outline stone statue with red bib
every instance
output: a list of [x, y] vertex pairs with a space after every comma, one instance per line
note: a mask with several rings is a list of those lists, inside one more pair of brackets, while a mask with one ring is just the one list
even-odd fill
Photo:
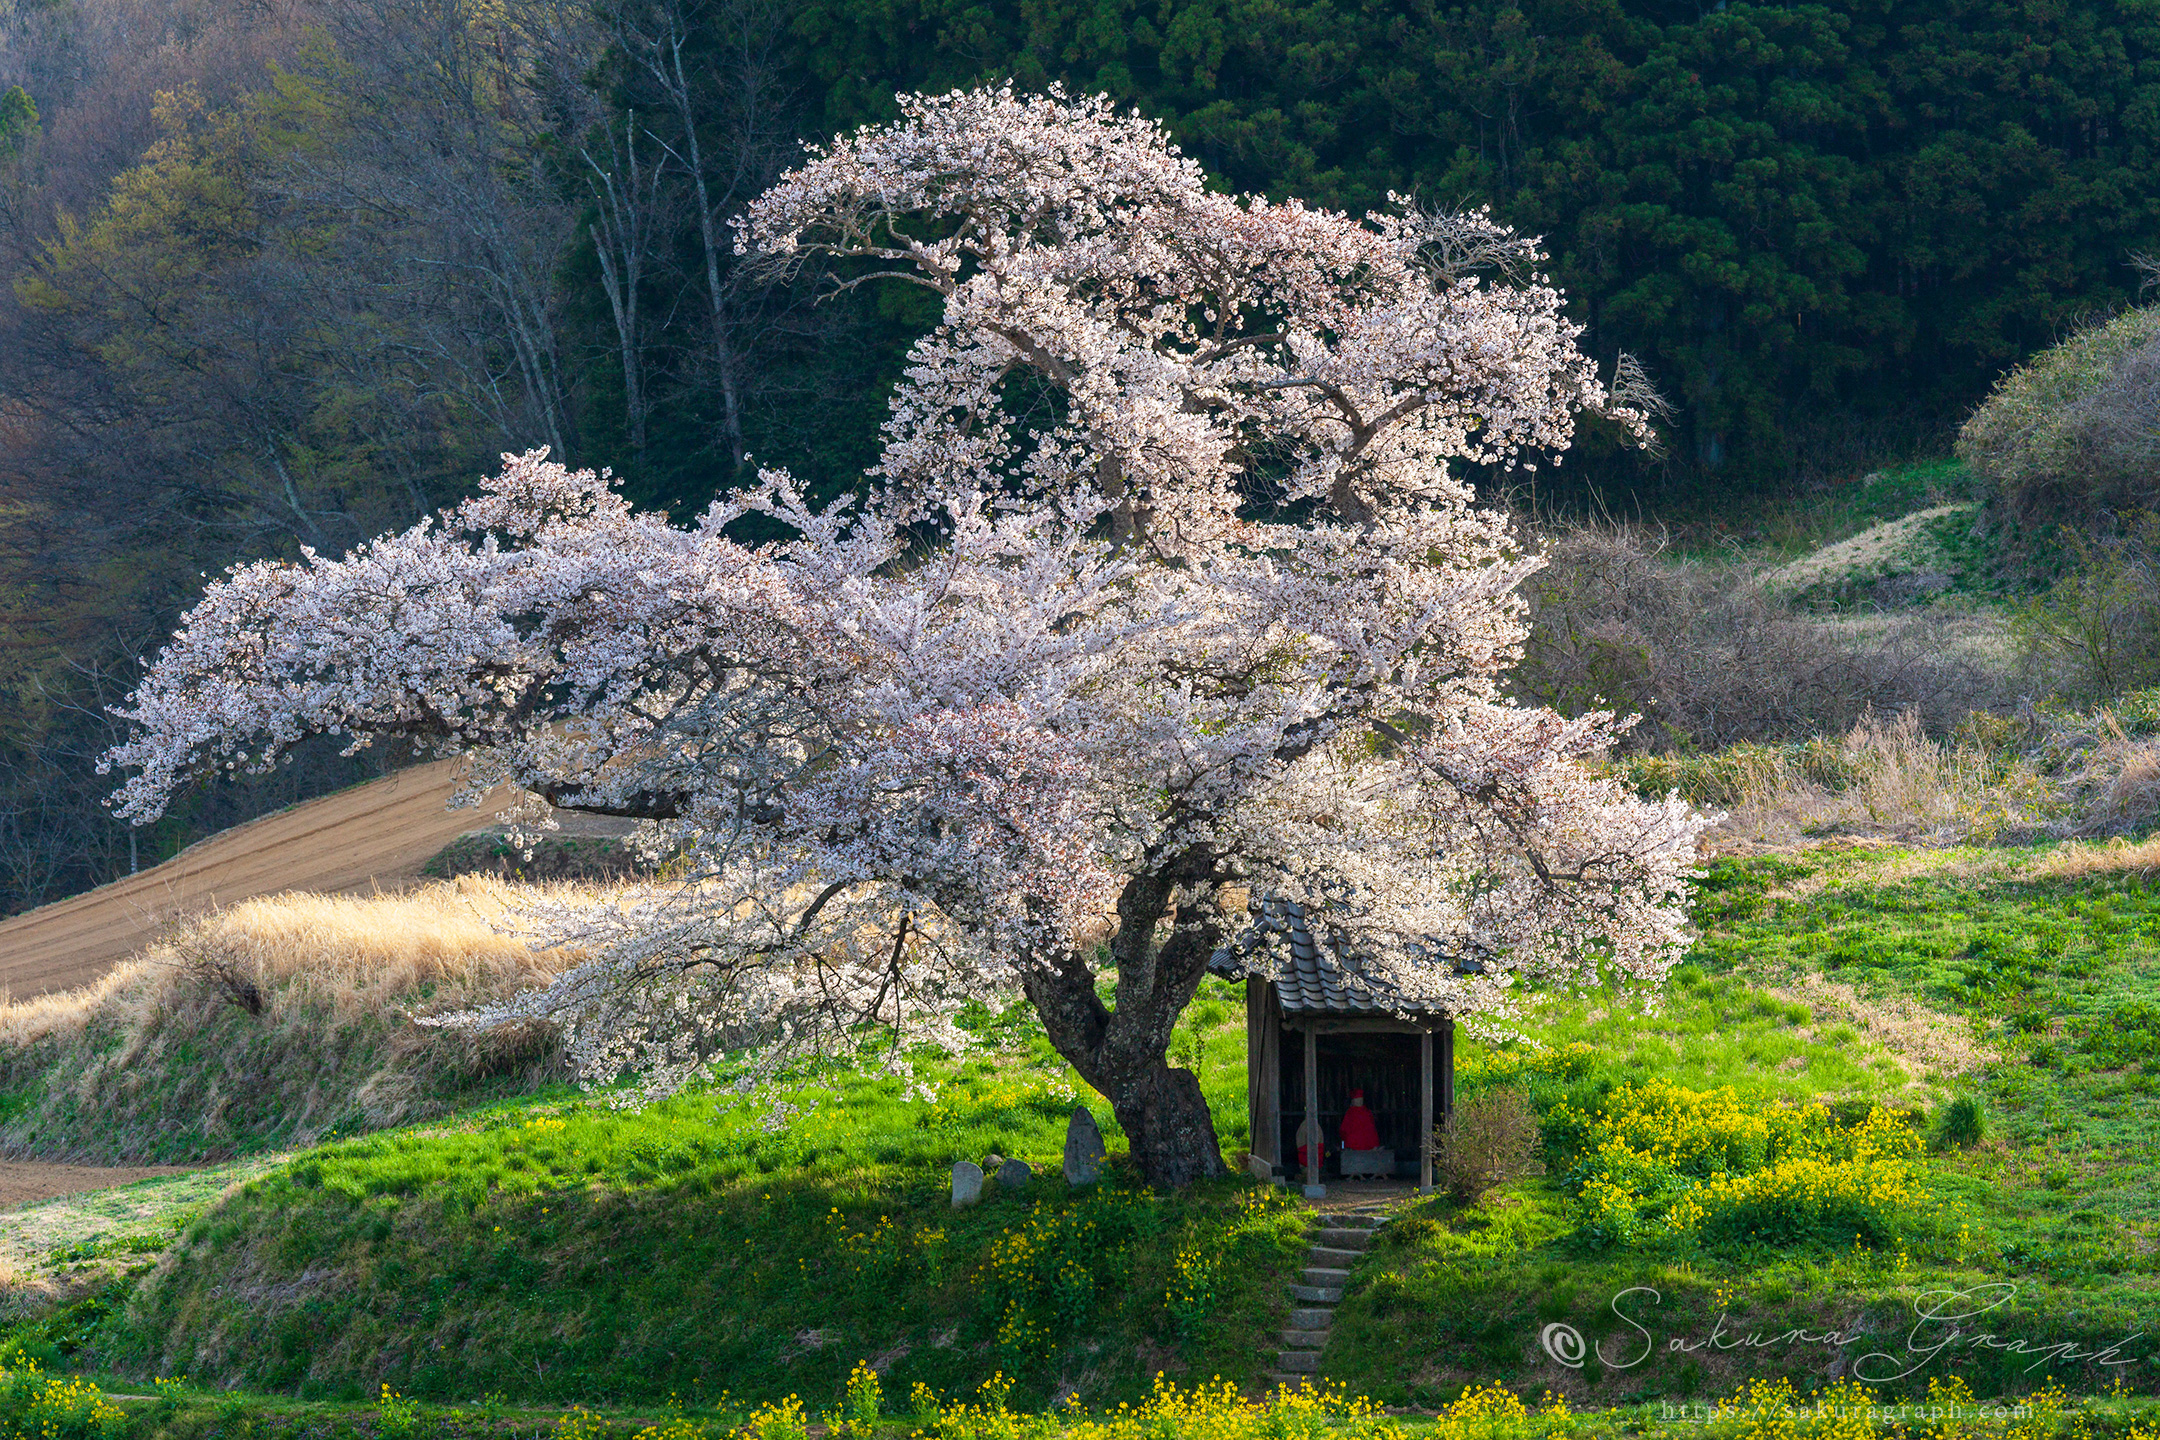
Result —
[[1382, 1147], [1374, 1113], [1364, 1105], [1364, 1091], [1360, 1088], [1351, 1090], [1349, 1104], [1341, 1122], [1339, 1132], [1342, 1148], [1339, 1155], [1343, 1176], [1361, 1175], [1383, 1177], [1394, 1174], [1395, 1158], [1393, 1151]]

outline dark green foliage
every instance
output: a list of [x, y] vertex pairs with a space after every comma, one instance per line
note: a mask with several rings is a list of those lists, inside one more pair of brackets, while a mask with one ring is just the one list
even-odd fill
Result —
[[515, 845], [505, 835], [477, 834], [459, 837], [420, 867], [422, 875], [441, 880], [467, 874], [484, 874], [531, 883], [566, 881], [606, 882], [651, 876], [655, 867], [644, 860], [624, 839], [601, 836], [544, 837], [527, 851]]
[[[1632, 348], [1681, 408], [1672, 478], [1719, 476], [1719, 487], [1759, 486], [1940, 440], [2004, 368], [2054, 341], [2078, 315], [2128, 299], [2137, 284], [2125, 255], [2160, 236], [2160, 92], [2147, 77], [2160, 51], [2160, 17], [2127, 4], [1873, 0], [1857, 5], [1622, 5], [1610, 0], [1477, 0], [1445, 7], [1165, 0], [1020, 4], [1015, 0], [816, 0], [797, 9], [793, 39], [805, 130], [819, 134], [892, 114], [892, 92], [992, 81], [1107, 92], [1164, 119], [1180, 142], [1229, 185], [1363, 210], [1399, 190], [1432, 202], [1491, 202], [1502, 217], [1544, 237], [1600, 358]], [[850, 346], [806, 363], [882, 375], [891, 367]], [[1596, 440], [1574, 464], [1632, 474]]]
[[[816, 136], [890, 115], [895, 91], [1009, 79], [1103, 90], [1160, 117], [1224, 184], [1358, 209], [1381, 204], [1391, 189], [1430, 203], [1492, 204], [1503, 218], [1545, 237], [1588, 344], [1608, 366], [1624, 347], [1680, 405], [1670, 463], [1653, 468], [1593, 432], [1568, 459], [1565, 475], [1664, 512], [1685, 501], [1724, 530], [1789, 481], [1866, 471], [1877, 458], [1936, 449], [2002, 370], [2128, 300], [2131, 251], [2160, 248], [2160, 17], [2117, 0], [1865, 0], [1859, 5], [1622, 5], [1615, 0], [1474, 0], [1455, 6], [1338, 6], [1332, 0], [814, 0], [796, 7], [704, 6], [686, 61], [706, 117], [697, 129], [739, 185], [735, 207], [793, 153], [791, 135]], [[875, 457], [886, 395], [912, 338], [935, 320], [932, 298], [896, 289], [811, 304], [744, 283], [737, 436], [703, 342], [702, 252], [686, 206], [654, 249], [644, 313], [653, 318], [643, 447], [635, 444], [610, 308], [588, 248], [551, 269], [561, 333], [564, 453], [583, 463], [613, 464], [638, 503], [696, 509], [746, 476], [747, 462], [790, 465], [814, 494], [846, 489]], [[176, 813], [132, 858], [83, 759], [108, 737], [48, 718], [26, 697], [65, 686], [69, 708], [100, 723], [117, 694], [68, 679], [110, 644], [110, 674], [133, 676], [120, 653], [149, 650], [203, 572], [287, 542], [174, 529], [160, 520], [147, 540], [159, 564], [112, 563], [113, 535], [167, 512], [121, 484], [88, 484], [115, 512], [86, 524], [75, 492], [37, 491], [66, 521], [13, 549], [38, 564], [0, 582], [43, 660], [10, 694], [22, 755], [2, 753], [7, 806], [35, 836], [7, 837], [0, 853], [29, 858], [0, 879], [0, 905], [12, 911], [123, 873], [269, 801], [263, 793]], [[350, 493], [332, 534], [288, 537], [332, 549], [427, 508], [467, 481], [499, 445], [532, 443], [537, 430], [483, 436], [457, 414], [386, 409], [398, 396], [437, 395], [441, 386], [399, 375], [379, 386], [327, 381], [352, 367], [306, 348], [327, 344], [311, 285], [289, 309], [292, 334], [263, 383], [292, 403], [274, 433], [299, 436], [318, 483]], [[4, 346], [43, 387], [45, 414], [98, 414], [185, 389], [196, 367], [99, 317], [142, 307], [93, 301], [132, 272], [204, 277], [176, 297], [218, 319], [230, 310], [239, 259], [199, 260], [199, 212], [172, 235], [145, 236], [86, 213], [77, 264]], [[248, 263], [264, 235], [286, 235], [295, 254], [329, 245], [406, 248], [332, 206], [336, 224], [291, 209], [262, 168], [318, 128], [305, 108], [333, 90], [331, 69], [294, 60], [282, 98], [244, 111], [264, 120], [233, 153], [198, 167], [250, 198], [230, 229]], [[92, 435], [79, 463], [63, 450], [39, 463], [55, 474], [183, 477], [193, 507], [201, 437], [152, 465], [128, 443]], [[1642, 698], [1640, 644], [1603, 645], [1556, 699]], [[144, 413], [126, 434], [209, 437], [230, 457], [255, 406]], [[619, 54], [589, 77], [615, 108], [679, 148], [684, 138]], [[737, 136], [741, 40], [776, 13], [785, 23], [756, 39], [770, 77], [755, 143]], [[541, 144], [554, 200], [585, 205], [591, 194], [576, 135]], [[34, 131], [38, 107], [18, 88], [0, 99], [0, 154]], [[1909, 478], [1852, 499], [1853, 512], [1899, 514], [1928, 487]], [[1945, 525], [1953, 588], [1985, 589], [1986, 556], [1952, 552], [1971, 534]], [[22, 256], [50, 253], [34, 227], [14, 235]], [[42, 446], [78, 431], [73, 421], [35, 428]], [[260, 304], [244, 308], [248, 336], [268, 325]], [[1825, 603], [1874, 603], [1880, 597], [1831, 591]], [[1887, 711], [1912, 697], [1864, 693]], [[307, 788], [335, 782], [313, 763]]]
[[0, 160], [11, 159], [23, 151], [37, 132], [39, 124], [38, 111], [31, 95], [17, 84], [0, 93]]

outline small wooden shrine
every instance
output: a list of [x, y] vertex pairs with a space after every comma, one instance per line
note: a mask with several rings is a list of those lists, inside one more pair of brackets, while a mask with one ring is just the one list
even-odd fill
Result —
[[[1249, 1110], [1253, 1169], [1314, 1189], [1344, 1176], [1344, 1158], [1337, 1136], [1353, 1090], [1361, 1090], [1379, 1133], [1381, 1160], [1376, 1166], [1372, 1152], [1351, 1152], [1356, 1174], [1415, 1178], [1423, 1191], [1432, 1189], [1431, 1134], [1454, 1110], [1454, 1021], [1448, 1013], [1407, 1002], [1383, 982], [1362, 974], [1330, 945], [1317, 942], [1302, 906], [1269, 902], [1261, 926], [1287, 955], [1278, 979], [1246, 976]], [[1321, 1143], [1300, 1154], [1301, 1133], [1308, 1116], [1317, 1116]], [[1229, 950], [1216, 955], [1211, 968], [1226, 976], [1244, 974]]]

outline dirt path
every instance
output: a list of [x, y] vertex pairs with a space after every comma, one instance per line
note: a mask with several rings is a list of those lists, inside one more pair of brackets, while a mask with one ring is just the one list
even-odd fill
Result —
[[97, 978], [177, 918], [217, 905], [288, 890], [338, 893], [397, 888], [418, 879], [418, 868], [458, 835], [486, 827], [511, 803], [512, 792], [500, 790], [478, 809], [446, 810], [455, 786], [455, 760], [408, 770], [223, 831], [148, 871], [0, 923], [0, 986], [17, 999], [75, 987]]
[[188, 1167], [99, 1167], [0, 1160], [0, 1211], [10, 1210], [42, 1200], [129, 1184], [139, 1180], [187, 1172]]

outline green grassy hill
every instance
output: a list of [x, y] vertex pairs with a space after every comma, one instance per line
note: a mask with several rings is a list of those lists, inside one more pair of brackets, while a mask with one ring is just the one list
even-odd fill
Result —
[[[891, 1385], [966, 1389], [1000, 1368], [1037, 1402], [1076, 1389], [1091, 1399], [1141, 1394], [1161, 1366], [1250, 1380], [1302, 1243], [1303, 1219], [1277, 1190], [1232, 1182], [1155, 1196], [1114, 1170], [1099, 1187], [1067, 1188], [1056, 1163], [1075, 1095], [1046, 1058], [1025, 1052], [960, 1066], [935, 1103], [903, 1101], [897, 1080], [852, 1077], [789, 1099], [811, 1109], [767, 1130], [762, 1105], [689, 1094], [633, 1115], [587, 1100], [500, 1109], [454, 1129], [383, 1134], [318, 1148], [233, 1195], [190, 1226], [96, 1349], [101, 1364], [314, 1394], [369, 1393], [379, 1381], [437, 1398], [502, 1392], [566, 1400], [832, 1394], [858, 1359], [873, 1358]], [[950, 1164], [994, 1152], [1035, 1162], [1037, 1181], [962, 1212], [948, 1205]]]
[[[2153, 1275], [2160, 1063], [2160, 895], [2150, 846], [1922, 850], [1846, 845], [1713, 866], [1697, 911], [1704, 936], [1656, 1015], [1573, 999], [1536, 1008], [1531, 1043], [1462, 1049], [1462, 1095], [1521, 1087], [1544, 1125], [1546, 1172], [1462, 1206], [1441, 1198], [1412, 1207], [1359, 1269], [1326, 1358], [1327, 1374], [1386, 1401], [1435, 1404], [1488, 1381], [1596, 1405], [1721, 1393], [1750, 1376], [1822, 1377], [1839, 1349], [1801, 1340], [1747, 1349], [1662, 1350], [1642, 1364], [1556, 1365], [1539, 1342], [1546, 1325], [1571, 1324], [1614, 1360], [1642, 1339], [1612, 1308], [1620, 1292], [1653, 1286], [1620, 1307], [1659, 1340], [1835, 1329], [1864, 1337], [1845, 1357], [1900, 1343], [1923, 1291], [2005, 1283], [2016, 1294], [1990, 1321], [2009, 1337], [2093, 1348], [2160, 1327]], [[905, 1098], [896, 1079], [854, 1075], [785, 1098], [799, 1110], [772, 1125], [767, 1102], [693, 1093], [637, 1113], [562, 1092], [313, 1148], [213, 1201], [137, 1226], [127, 1250], [163, 1252], [94, 1307], [19, 1328], [16, 1337], [126, 1375], [357, 1399], [381, 1386], [447, 1402], [493, 1393], [549, 1401], [834, 1401], [858, 1359], [877, 1366], [889, 1392], [966, 1393], [995, 1370], [1015, 1379], [1015, 1403], [1138, 1399], [1154, 1375], [1258, 1381], [1303, 1242], [1303, 1216], [1281, 1191], [1240, 1179], [1154, 1196], [1113, 1169], [1098, 1189], [1069, 1191], [1055, 1171], [1073, 1080], [1018, 1016], [982, 1023], [985, 1051], [939, 1071], [936, 1099]], [[1722, 1145], [1718, 1184], [1758, 1186], [1753, 1209], [1679, 1225], [1685, 1182], [1599, 1160], [1597, 1116], [1635, 1095], [1685, 1092], [1711, 1098], [1674, 1120], [1673, 1145]], [[1898, 1176], [1831, 1201], [1770, 1194], [1779, 1156], [1733, 1139], [1760, 1115], [1793, 1117], [1799, 1146], [1837, 1145], [1869, 1124], [1902, 1135]], [[1242, 1029], [1234, 991], [1212, 985], [1178, 1045], [1199, 1066], [1229, 1149], [1243, 1145]], [[1988, 1350], [1917, 1370], [1902, 1389], [1955, 1369], [1984, 1393], [2019, 1393], [2045, 1374], [2099, 1390], [2118, 1372], [2062, 1359], [2030, 1375], [2026, 1359]], [[958, 1213], [946, 1203], [950, 1163], [996, 1151], [1038, 1163], [1035, 1186]], [[1982, 1117], [1978, 1137], [1944, 1119], [1961, 1094]]]
[[[1582, 1180], [1597, 1168], [1582, 1151], [1549, 1143], [1554, 1172], [1467, 1207], [1432, 1201], [1392, 1229], [1346, 1300], [1329, 1372], [1375, 1398], [1433, 1403], [1477, 1382], [1553, 1388], [1581, 1405], [1724, 1395], [1746, 1379], [1787, 1374], [1805, 1388], [1875, 1352], [1890, 1357], [1867, 1373], [1909, 1372], [1889, 1392], [1925, 1396], [1926, 1382], [1960, 1374], [1982, 1395], [2020, 1394], [2051, 1378], [2088, 1393], [2151, 1382], [2150, 1336], [2160, 1332], [2154, 1221], [2160, 1218], [2160, 1112], [2150, 1100], [2160, 1082], [2160, 847], [2001, 851], [1834, 850], [1714, 865], [1697, 912], [1705, 931], [1661, 1032], [1574, 1011], [1548, 1029], [1568, 1049], [1486, 1059], [1527, 1083], [1554, 1139], [1554, 1114], [1654, 1080], [1731, 1087], [1744, 1103], [1804, 1093], [1885, 1101], [1928, 1132], [1906, 1201], [1848, 1208], [1844, 1230], [1799, 1205], [1751, 1214], [1756, 1234], [1643, 1233], [1623, 1242], [1586, 1227]], [[1538, 1342], [1550, 1324], [1572, 1324], [1594, 1348], [1579, 1371], [1552, 1363]], [[1982, 1116], [1981, 1135], [1959, 1134], [1953, 1116]], [[1849, 1122], [1860, 1107], [1832, 1103], [1827, 1123]]]

